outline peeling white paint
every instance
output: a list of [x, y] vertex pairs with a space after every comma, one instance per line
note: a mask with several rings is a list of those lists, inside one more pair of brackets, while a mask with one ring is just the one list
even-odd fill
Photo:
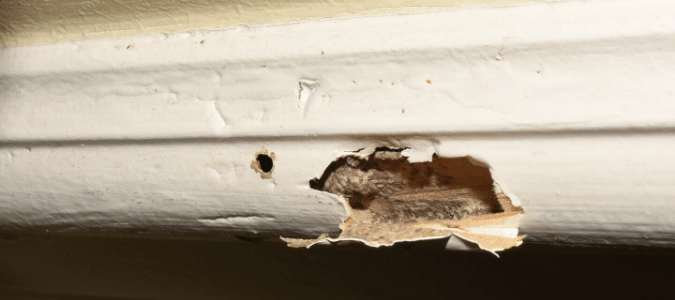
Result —
[[432, 142], [427, 141], [423, 140], [415, 141], [409, 146], [403, 148], [408, 148], [402, 151], [402, 155], [405, 156], [410, 163], [422, 162], [431, 161], [436, 150]]

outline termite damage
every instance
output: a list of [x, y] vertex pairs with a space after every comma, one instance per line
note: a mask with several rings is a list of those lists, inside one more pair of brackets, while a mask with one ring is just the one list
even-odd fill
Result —
[[489, 166], [468, 156], [460, 157], [440, 157], [434, 154], [431, 161], [410, 163], [404, 153], [405, 149], [376, 148], [345, 155], [330, 163], [321, 176], [310, 181], [310, 188], [334, 194], [345, 201], [349, 215], [339, 227], [343, 230], [337, 239], [331, 239], [326, 234], [314, 240], [284, 239], [293, 247], [306, 247], [318, 243], [345, 241], [359, 241], [372, 246], [391, 245], [399, 241], [441, 238], [457, 235], [463, 240], [492, 252], [520, 245], [522, 238], [517, 236], [517, 222], [524, 212], [522, 208], [514, 205], [493, 180]]

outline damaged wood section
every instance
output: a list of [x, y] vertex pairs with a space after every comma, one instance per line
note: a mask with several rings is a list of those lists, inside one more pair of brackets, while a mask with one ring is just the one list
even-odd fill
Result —
[[508, 220], [524, 213], [523, 209], [512, 205], [511, 201], [492, 179], [489, 166], [468, 156], [447, 158], [434, 154], [431, 161], [410, 163], [404, 153], [404, 149], [376, 148], [372, 151], [364, 150], [340, 157], [328, 166], [321, 177], [310, 181], [310, 188], [331, 193], [345, 200], [348, 204], [349, 215], [341, 225], [342, 232], [337, 239], [330, 239], [326, 234], [314, 240], [291, 239], [283, 238], [292, 247], [306, 247], [322, 241], [358, 240], [372, 246], [391, 245], [395, 242], [446, 237], [454, 233], [471, 240], [485, 240], [485, 244], [490, 244], [490, 249], [500, 250], [519, 244], [522, 238], [516, 237], [493, 236], [485, 239], [472, 233], [469, 228], [487, 226], [507, 227], [517, 224]]

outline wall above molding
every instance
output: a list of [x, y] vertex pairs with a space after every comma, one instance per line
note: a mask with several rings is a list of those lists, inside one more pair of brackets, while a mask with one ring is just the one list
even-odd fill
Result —
[[560, 2], [556, 0], [404, 0], [365, 1], [351, 0], [325, 1], [307, 0], [248, 0], [244, 1], [222, 0], [129, 0], [109, 1], [67, 0], [51, 1], [45, 0], [35, 1], [10, 0], [0, 2], [0, 46], [9, 46], [52, 43], [62, 41], [116, 37], [165, 32], [166, 33], [199, 30], [219, 30], [243, 25], [270, 24], [281, 24], [330, 18], [335, 19], [363, 16], [416, 13], [478, 7], [505, 7], [540, 2]]

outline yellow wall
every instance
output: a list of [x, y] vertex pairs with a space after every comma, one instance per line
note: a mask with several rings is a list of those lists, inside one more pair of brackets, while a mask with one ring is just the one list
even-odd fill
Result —
[[340, 0], [333, 1], [311, 0], [248, 0], [244, 1], [232, 0], [2, 0], [0, 4], [0, 45], [5, 46], [51, 43], [59, 41], [111, 37], [162, 32], [171, 32], [201, 29], [220, 29], [241, 24], [277, 24], [303, 20], [389, 13], [408, 13], [476, 6], [503, 7], [536, 1], [530, 0]]

